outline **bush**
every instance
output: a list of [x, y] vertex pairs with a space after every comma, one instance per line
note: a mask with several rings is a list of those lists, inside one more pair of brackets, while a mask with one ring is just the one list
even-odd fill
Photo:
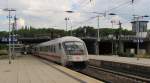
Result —
[[136, 55], [132, 53], [118, 53], [119, 56], [124, 57], [134, 57]]
[[128, 57], [134, 57], [135, 55], [136, 54], [130, 53], [129, 52]]
[[125, 53], [118, 52], [118, 55], [122, 57], [126, 57], [125, 54]]
[[0, 50], [0, 55], [7, 55], [8, 54], [7, 50]]
[[150, 55], [146, 54], [144, 55], [137, 56], [140, 58], [150, 58]]

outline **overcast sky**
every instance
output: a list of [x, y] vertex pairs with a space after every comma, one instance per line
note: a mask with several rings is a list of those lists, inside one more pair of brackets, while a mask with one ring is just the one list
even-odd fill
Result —
[[[144, 15], [149, 15], [150, 13], [150, 0], [134, 0], [134, 2], [132, 5], [132, 0], [0, 0], [0, 31], [7, 30], [8, 30], [8, 20], [6, 16], [8, 15], [8, 12], [4, 11], [2, 11], [2, 9], [7, 8], [13, 8], [17, 10], [16, 12], [16, 14], [19, 19], [18, 24], [18, 29], [19, 27], [24, 25], [37, 27], [52, 27], [60, 29], [65, 29], [65, 22], [64, 18], [67, 17], [71, 18], [70, 19], [68, 22], [68, 27], [73, 26], [73, 28], [78, 28], [76, 27], [87, 25], [96, 27], [97, 25], [97, 20], [95, 17], [98, 15], [90, 12], [96, 12], [109, 14], [110, 13], [114, 13], [118, 14], [116, 16], [112, 16], [106, 15], [106, 17], [103, 17], [103, 15], [100, 15], [100, 28], [105, 28], [109, 27], [110, 28], [112, 27], [111, 20], [115, 20], [114, 27], [118, 27], [118, 25], [117, 25], [119, 20], [123, 23], [123, 27], [127, 29], [131, 29], [131, 25], [130, 23], [133, 17], [133, 14], [141, 16]], [[66, 10], [71, 10], [75, 12], [73, 13], [67, 13], [63, 11], [68, 11]], [[145, 19], [140, 19], [143, 20], [149, 20], [150, 18], [143, 18]], [[15, 13], [13, 12], [10, 14], [14, 15]], [[70, 29], [69, 27], [68, 30]]]

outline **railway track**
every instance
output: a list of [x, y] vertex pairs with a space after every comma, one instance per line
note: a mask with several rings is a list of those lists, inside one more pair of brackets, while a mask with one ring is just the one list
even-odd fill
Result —
[[[118, 72], [117, 70], [113, 70], [113, 68], [111, 69], [97, 67], [92, 65], [89, 65], [84, 69], [83, 70], [77, 69], [78, 70], [70, 68], [71, 69], [81, 73], [95, 78], [103, 81], [107, 83], [150, 83], [150, 79], [146, 77], [142, 77], [137, 75], [135, 75], [128, 73], [124, 73], [120, 71]], [[44, 60], [49, 61], [49, 60], [44, 59]]]
[[80, 72], [93, 77], [104, 81], [110, 83], [150, 83], [150, 79], [146, 77], [142, 77], [137, 75], [133, 75], [129, 73], [124, 73], [120, 71], [121, 72], [119, 72], [115, 70], [103, 68], [92, 66], [94, 65], [88, 65], [87, 68], [81, 71]]

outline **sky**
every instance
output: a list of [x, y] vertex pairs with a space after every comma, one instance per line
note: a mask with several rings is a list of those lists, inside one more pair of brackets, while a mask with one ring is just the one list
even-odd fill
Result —
[[[12, 16], [16, 15], [18, 18], [17, 25], [18, 23], [18, 29], [25, 25], [34, 27], [39, 28], [47, 27], [61, 29], [66, 29], [66, 21], [64, 20], [66, 16], [67, 17], [69, 18], [68, 22], [68, 26], [68, 30], [72, 29], [70, 28], [72, 25], [73, 29], [74, 29], [80, 26], [92, 26], [98, 29], [97, 24], [98, 24], [97, 19], [98, 14], [100, 17], [100, 27], [98, 28], [118, 28], [118, 21], [122, 22], [123, 29], [127, 29], [131, 30], [131, 22], [133, 18], [133, 15], [141, 16], [150, 14], [150, 0], [133, 0], [134, 2], [133, 4], [131, 0], [0, 0], [0, 31], [8, 31], [8, 19], [7, 17], [8, 13], [7, 11], [3, 11], [3, 9], [8, 8], [12, 8], [16, 10], [16, 12], [11, 12]], [[149, 21], [150, 17], [148, 18], [142, 18], [139, 20], [145, 20]], [[68, 13], [64, 11], [75, 11], [72, 13]], [[109, 15], [109, 13], [114, 13], [117, 15]], [[113, 21], [113, 27], [111, 21]], [[148, 24], [148, 27], [150, 27], [150, 24]]]

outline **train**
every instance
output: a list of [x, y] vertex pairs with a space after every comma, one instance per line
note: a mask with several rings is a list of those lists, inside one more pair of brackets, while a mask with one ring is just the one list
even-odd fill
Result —
[[63, 66], [81, 66], [81, 65], [85, 67], [86, 67], [86, 66], [88, 62], [88, 52], [85, 44], [84, 41], [79, 38], [71, 36], [64, 36], [66, 37], [56, 38], [56, 39], [45, 42], [39, 44], [34, 46], [34, 53], [32, 53], [36, 56], [38, 56], [55, 62], [59, 63]]

